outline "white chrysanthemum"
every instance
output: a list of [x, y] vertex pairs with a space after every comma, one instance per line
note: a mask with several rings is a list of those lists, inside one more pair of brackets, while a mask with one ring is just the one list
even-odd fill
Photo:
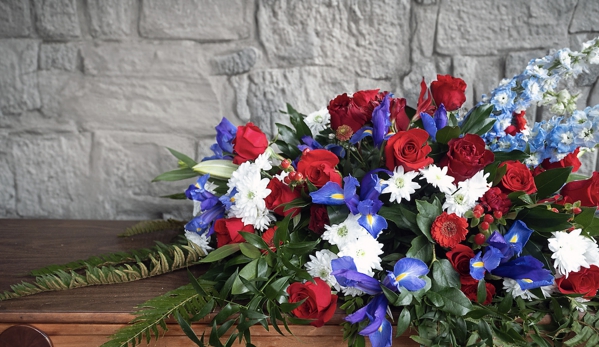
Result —
[[264, 153], [259, 155], [254, 162], [254, 164], [258, 169], [266, 171], [272, 169], [272, 166], [270, 158], [271, 158], [270, 148], [268, 148]]
[[274, 217], [267, 208], [264, 200], [272, 191], [266, 187], [270, 180], [266, 178], [262, 179], [258, 168], [254, 166], [254, 170], [247, 170], [245, 177], [237, 177], [235, 187], [238, 191], [234, 196], [234, 202], [229, 212], [231, 216], [241, 218], [245, 225], [252, 224], [257, 230], [266, 230]]
[[187, 231], [185, 231], [185, 237], [191, 242], [199, 248], [207, 255], [213, 249], [209, 244], [210, 239], [204, 234], [201, 235], [195, 232]]
[[448, 166], [441, 168], [433, 164], [431, 164], [425, 168], [420, 170], [420, 172], [427, 182], [431, 184], [442, 192], [446, 194], [450, 194], [456, 189], [453, 183], [454, 177], [447, 175]]
[[341, 289], [344, 295], [353, 297], [360, 296], [364, 294], [364, 292], [354, 287], [341, 287]]
[[327, 108], [325, 107], [317, 111], [311, 113], [303, 120], [310, 129], [314, 137], [318, 134], [323, 130], [327, 128], [330, 123], [330, 115]]
[[473, 208], [477, 202], [486, 192], [492, 185], [486, 181], [489, 174], [486, 174], [481, 170], [472, 177], [463, 181], [458, 183], [458, 187], [456, 191], [451, 194], [446, 194], [446, 199], [443, 205], [443, 209], [450, 213], [454, 213], [462, 218], [465, 212]]
[[585, 258], [589, 264], [590, 265], [594, 265], [599, 266], [599, 248], [597, 244], [594, 239], [585, 237], [586, 249], [585, 253], [584, 254]]
[[405, 172], [403, 166], [399, 166], [395, 168], [393, 173], [389, 179], [384, 182], [388, 185], [382, 192], [383, 194], [387, 193], [391, 193], [390, 201], [400, 203], [402, 199], [410, 202], [410, 195], [414, 193], [418, 189], [422, 186], [412, 180], [419, 174], [415, 171]]
[[338, 257], [347, 256], [352, 257], [356, 266], [357, 271], [365, 274], [372, 275], [372, 269], [382, 270], [380, 265], [381, 261], [379, 255], [383, 253], [382, 249], [383, 245], [376, 240], [370, 235], [365, 235], [360, 237], [355, 241], [347, 244], [339, 249]]
[[258, 174], [260, 174], [259, 168], [251, 162], [247, 161], [239, 165], [239, 167], [231, 174], [231, 176], [226, 184], [229, 188], [227, 194], [231, 193], [232, 190], [239, 185], [239, 182], [247, 176]]
[[581, 267], [590, 267], [585, 254], [589, 245], [585, 239], [585, 237], [580, 235], [582, 229], [576, 229], [570, 232], [565, 232], [559, 231], [553, 233], [553, 237], [548, 239], [548, 244], [549, 248], [553, 253], [551, 257], [554, 259], [554, 266], [558, 274], [563, 275], [567, 277], [570, 272], [575, 272], [579, 271]]
[[327, 249], [325, 249], [316, 252], [315, 255], [310, 255], [310, 261], [305, 264], [305, 267], [308, 273], [313, 277], [318, 277], [325, 281], [329, 286], [335, 288], [338, 292], [341, 288], [337, 281], [335, 277], [331, 275], [332, 270], [331, 261], [338, 258], [336, 254]]
[[325, 225], [325, 230], [322, 236], [323, 239], [326, 240], [333, 245], [336, 245], [340, 248], [349, 243], [353, 242], [360, 237], [366, 235], [370, 236], [367, 230], [360, 225], [358, 221], [359, 216], [350, 214], [344, 222], [330, 226]]
[[465, 212], [473, 208], [476, 204], [471, 203], [466, 193], [463, 189], [458, 189], [451, 194], [445, 194], [445, 201], [442, 206], [443, 210], [450, 214], [453, 213], [461, 217], [465, 214]]

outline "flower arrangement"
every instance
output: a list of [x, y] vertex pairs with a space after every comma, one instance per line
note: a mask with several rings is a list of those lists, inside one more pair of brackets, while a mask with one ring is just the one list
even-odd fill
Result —
[[[196, 254], [188, 264], [209, 264], [208, 270], [199, 277], [190, 276], [190, 286], [161, 298], [169, 305], [158, 305], [159, 299], [142, 305], [137, 323], [116, 334], [106, 346], [136, 345], [131, 335], [151, 337], [163, 320], [152, 321], [146, 310], [174, 316], [192, 341], [199, 345], [229, 346], [238, 340], [252, 346], [248, 327], [258, 324], [281, 333], [292, 323], [321, 327], [339, 310], [345, 311], [344, 336], [350, 346], [363, 346], [367, 337], [373, 346], [392, 346], [392, 339], [413, 328], [411, 338], [424, 346], [555, 346], [599, 343], [599, 316], [595, 316], [599, 286], [599, 248], [594, 238], [599, 234], [599, 172], [587, 178], [574, 174], [580, 166], [579, 155], [594, 148], [599, 140], [599, 106], [576, 110], [576, 96], [564, 88], [566, 81], [585, 72], [587, 64], [599, 64], [599, 39], [585, 43], [580, 53], [564, 49], [530, 62], [523, 73], [505, 81], [470, 110], [464, 110], [466, 84], [458, 77], [439, 75], [429, 86], [423, 79], [416, 109], [407, 106], [405, 99], [375, 89], [335, 96], [327, 107], [306, 116], [287, 106], [290, 125], [277, 124], [278, 133], [271, 140], [252, 122], [236, 127], [225, 118], [216, 127], [216, 142], [211, 148], [214, 154], [198, 163], [178, 151], [170, 150], [179, 160], [179, 168], [156, 177], [157, 182], [199, 177], [183, 194], [194, 203], [194, 218], [185, 224], [183, 246], [173, 253]], [[528, 125], [524, 114], [530, 105], [544, 105], [554, 116], [548, 120]], [[209, 341], [195, 334], [190, 324], [214, 313]], [[176, 306], [193, 296], [193, 304]]]

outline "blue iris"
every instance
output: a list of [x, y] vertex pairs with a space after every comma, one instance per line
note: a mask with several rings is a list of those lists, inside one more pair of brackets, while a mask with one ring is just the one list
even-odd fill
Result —
[[428, 114], [423, 112], [420, 115], [422, 120], [424, 129], [428, 132], [431, 138], [436, 141], [436, 133], [447, 125], [448, 121], [447, 112], [444, 105], [440, 104], [432, 117]]
[[416, 291], [425, 287], [426, 283], [423, 279], [419, 278], [429, 273], [429, 268], [422, 260], [414, 258], [402, 258], [395, 263], [393, 272], [388, 271], [388, 272], [385, 282], [387, 286], [397, 291], [401, 291], [402, 287], [410, 291]]

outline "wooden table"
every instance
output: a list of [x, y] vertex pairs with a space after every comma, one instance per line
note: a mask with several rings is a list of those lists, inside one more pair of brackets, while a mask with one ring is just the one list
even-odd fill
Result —
[[[0, 302], [0, 332], [14, 325], [23, 324], [32, 325], [47, 334], [55, 347], [80, 347], [99, 346], [107, 341], [107, 337], [134, 318], [130, 313], [135, 306], [151, 298], [188, 283], [186, 271], [180, 270], [169, 274], [125, 284], [96, 286], [57, 292], [42, 293], [26, 297]], [[156, 239], [166, 243], [175, 233], [156, 233], [124, 238], [116, 236], [136, 222], [126, 221], [36, 220], [20, 220], [0, 219], [0, 291], [9, 290], [11, 284], [32, 280], [27, 271], [51, 264], [59, 264], [82, 259], [95, 255], [141, 247], [151, 247]], [[347, 346], [343, 340], [339, 323], [342, 319], [342, 313], [338, 313], [331, 322], [323, 327], [292, 326], [295, 337], [278, 335], [273, 329], [269, 332], [260, 327], [254, 327], [252, 331], [252, 342], [258, 346], [283, 346], [287, 347], [314, 346]], [[175, 322], [170, 322], [169, 330], [158, 342], [152, 341], [151, 346], [195, 346], [184, 334]], [[405, 335], [394, 340], [394, 346], [412, 347], [419, 346]], [[208, 327], [204, 324], [194, 324], [193, 329], [199, 334]]]

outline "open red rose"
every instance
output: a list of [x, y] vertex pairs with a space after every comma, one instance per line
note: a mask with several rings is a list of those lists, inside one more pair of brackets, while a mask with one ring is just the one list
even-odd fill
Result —
[[464, 241], [468, 232], [468, 223], [466, 219], [457, 215], [454, 213], [443, 212], [442, 214], [436, 217], [431, 227], [431, 235], [435, 242], [437, 242], [440, 246], [448, 248], [454, 248], [462, 241]]
[[481, 200], [481, 205], [489, 212], [496, 211], [500, 211], [504, 215], [508, 213], [512, 204], [507, 194], [503, 193], [499, 187], [493, 187], [486, 191]]
[[473, 134], [465, 134], [464, 137], [450, 140], [448, 144], [449, 149], [445, 157], [438, 163], [442, 167], [448, 166], [448, 174], [456, 179], [455, 183], [463, 181], [472, 177], [486, 166], [494, 161], [494, 153], [486, 149], [484, 140], [480, 136]]
[[425, 130], [417, 128], [413, 128], [406, 131], [399, 131], [390, 138], [387, 143], [384, 151], [385, 155], [386, 165], [389, 170], [393, 170], [399, 166], [403, 166], [405, 171], [412, 171], [420, 169], [428, 165], [433, 163], [433, 159], [427, 156], [431, 152], [431, 148], [427, 142], [429, 135]]
[[506, 173], [502, 178], [500, 184], [498, 185], [504, 193], [508, 194], [512, 192], [521, 191], [531, 194], [537, 191], [533, 176], [530, 170], [522, 163], [518, 161], [507, 161], [500, 164], [499, 167], [506, 166]]
[[474, 258], [475, 255], [473, 250], [469, 247], [461, 244], [458, 244], [451, 250], [446, 253], [446, 256], [455, 270], [457, 271], [460, 276], [460, 280], [462, 285], [467, 284], [475, 284], [479, 282], [470, 275], [470, 259]]
[[327, 108], [331, 117], [331, 128], [335, 130], [342, 125], [347, 125], [352, 128], [354, 133], [372, 119], [372, 113], [374, 109], [380, 102], [379, 91], [378, 89], [374, 90], [366, 90], [355, 92], [351, 98], [345, 93], [336, 97], [335, 99], [331, 100]]
[[590, 268], [581, 268], [581, 270], [577, 272], [573, 272], [569, 273], [567, 278], [564, 276], [556, 279], [556, 285], [560, 292], [564, 294], [583, 294], [585, 298], [590, 298], [594, 297], [599, 289], [599, 267], [591, 264]]
[[315, 283], [309, 282], [304, 283], [296, 282], [291, 284], [287, 289], [289, 296], [289, 302], [294, 303], [306, 299], [301, 305], [292, 311], [295, 316], [301, 319], [313, 319], [310, 325], [317, 327], [323, 326], [327, 321], [331, 319], [336, 309], [337, 303], [337, 295], [331, 294], [331, 289], [327, 283], [319, 278], [314, 278]]
[[245, 242], [244, 238], [238, 233], [241, 231], [251, 233], [255, 233], [253, 225], [245, 225], [240, 218], [222, 218], [214, 221], [214, 228], [217, 239], [217, 247], [219, 248], [227, 244], [231, 244]]
[[456, 78], [450, 75], [437, 75], [437, 81], [433, 81], [430, 86], [431, 92], [434, 100], [437, 106], [443, 104], [447, 111], [453, 111], [459, 109], [466, 100], [465, 91], [467, 87], [466, 83], [460, 78]]
[[582, 206], [591, 207], [599, 206], [599, 172], [595, 171], [589, 179], [570, 182], [563, 186], [560, 192], [563, 197], [562, 203], [573, 203], [580, 200]]
[[553, 163], [548, 160], [550, 159], [545, 159], [540, 165], [546, 170], [554, 168], [559, 168], [572, 167], [572, 172], [576, 172], [580, 167], [581, 163], [578, 157], [579, 152], [579, 148], [576, 148], [574, 152], [568, 154], [561, 160]]
[[291, 213], [293, 213], [292, 217], [295, 217], [300, 212], [300, 208], [297, 207], [289, 209], [285, 211], [282, 205], [301, 197], [301, 193], [300, 188], [293, 189], [281, 181], [277, 178], [272, 178], [266, 188], [271, 190], [271, 192], [265, 199], [265, 203], [267, 208], [277, 214], [282, 216], [286, 216]]
[[308, 229], [319, 235], [323, 234], [325, 230], [325, 226], [330, 224], [329, 216], [328, 215], [327, 208], [325, 205], [317, 204], [312, 203], [310, 207], [310, 217], [309, 222]]
[[239, 126], [237, 130], [236, 136], [233, 140], [233, 147], [235, 154], [233, 161], [236, 164], [240, 164], [249, 160], [254, 160], [261, 154], [263, 154], [268, 146], [268, 140], [265, 134], [256, 126], [252, 122], [248, 122], [245, 126]]
[[297, 172], [302, 173], [305, 178], [317, 187], [319, 188], [325, 185], [329, 181], [337, 183], [341, 186], [342, 184], [342, 177], [335, 167], [339, 162], [338, 157], [333, 153], [324, 149], [317, 149], [304, 153], [301, 157], [297, 165]]
[[[477, 302], [477, 293], [478, 283], [473, 284], [462, 284], [461, 289], [467, 298], [474, 302]], [[496, 293], [496, 289], [494, 285], [490, 283], [485, 283], [486, 291], [486, 298], [482, 305], [487, 305], [491, 304], [493, 297]]]

